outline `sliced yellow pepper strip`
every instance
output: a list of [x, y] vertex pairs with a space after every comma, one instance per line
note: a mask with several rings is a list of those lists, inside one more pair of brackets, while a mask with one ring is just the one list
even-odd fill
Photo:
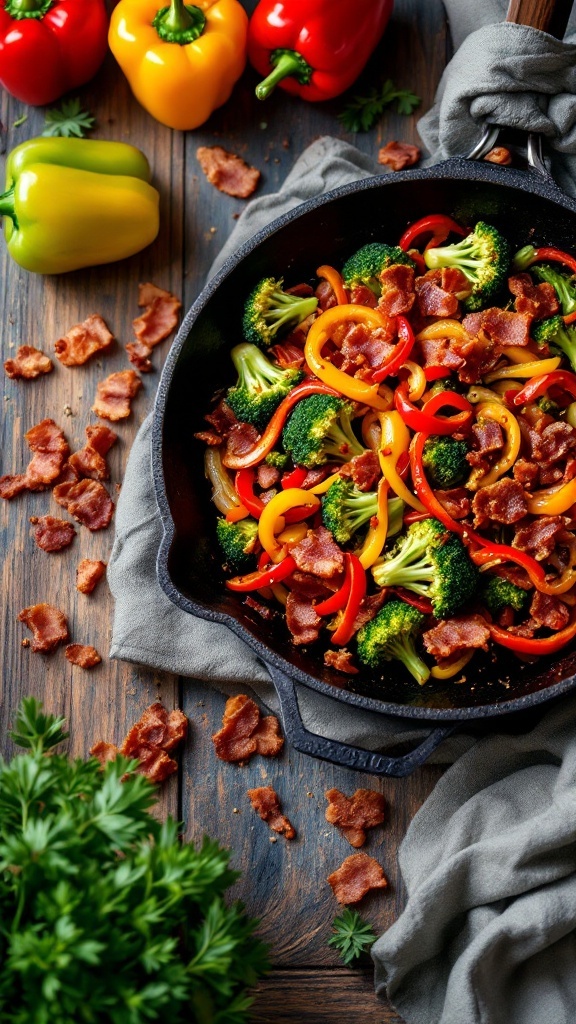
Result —
[[389, 408], [389, 402], [378, 394], [379, 384], [370, 385], [344, 372], [322, 357], [322, 350], [334, 328], [346, 322], [361, 323], [372, 329], [384, 327], [383, 321], [379, 313], [371, 308], [353, 304], [343, 304], [331, 308], [323, 312], [312, 324], [308, 333], [305, 345], [305, 356], [308, 367], [320, 380], [339, 391], [343, 396], [382, 411]]
[[561, 357], [551, 357], [551, 358], [513, 365], [494, 370], [484, 376], [485, 383], [507, 378], [530, 378], [551, 372], [559, 366], [561, 361]]
[[516, 417], [504, 406], [495, 401], [482, 403], [477, 408], [477, 419], [494, 421], [502, 427], [505, 435], [505, 443], [501, 456], [485, 474], [480, 468], [474, 468], [466, 485], [467, 489], [474, 491], [494, 483], [512, 467], [519, 453], [521, 442], [521, 431]]
[[309, 526], [304, 522], [289, 525], [277, 535], [277, 539], [280, 544], [285, 545], [289, 548], [291, 546], [300, 542], [305, 536], [306, 536]]
[[534, 353], [521, 346], [506, 346], [504, 354], [510, 363], [519, 364], [534, 362]]
[[451, 678], [462, 670], [474, 656], [475, 650], [473, 649], [466, 652], [456, 661], [446, 666], [435, 665], [431, 670], [431, 676], [437, 679], [446, 679]]
[[340, 473], [336, 472], [328, 477], [323, 481], [313, 487], [308, 489], [309, 493], [317, 495], [325, 493], [333, 483], [340, 478]]
[[412, 508], [418, 511], [426, 511], [424, 506], [420, 501], [407, 487], [396, 470], [397, 461], [402, 452], [408, 451], [410, 443], [410, 434], [400, 415], [397, 411], [379, 413], [381, 432], [380, 449], [378, 453], [382, 472], [391, 489]]
[[528, 510], [531, 515], [561, 515], [569, 509], [576, 501], [576, 477], [567, 483], [536, 491], [527, 499]]
[[285, 547], [278, 543], [275, 533], [275, 528], [278, 529], [278, 521], [289, 508], [306, 506], [316, 508], [321, 504], [319, 498], [308, 490], [300, 488], [287, 488], [274, 496], [265, 506], [260, 517], [258, 527], [258, 534], [260, 542], [273, 562], [279, 561], [285, 555]]
[[361, 550], [358, 555], [360, 561], [364, 569], [371, 567], [380, 555], [386, 541], [388, 529], [388, 496], [389, 484], [383, 477], [379, 483], [378, 488], [377, 527], [370, 526], [367, 533]]
[[282, 583], [272, 584], [270, 588], [275, 599], [285, 608], [287, 601], [287, 597], [289, 592], [286, 587], [284, 587]]
[[420, 365], [410, 360], [404, 363], [402, 368], [406, 368], [409, 372], [408, 382], [408, 399], [413, 402], [421, 399], [427, 387], [427, 383], [424, 370]]
[[[471, 404], [476, 404], [488, 402], [497, 402], [504, 405], [504, 397], [491, 389], [478, 385], [472, 385], [466, 395], [466, 397]], [[518, 384], [518, 389], [521, 387]]]
[[447, 338], [451, 338], [466, 342], [470, 341], [470, 336], [459, 321], [451, 319], [444, 319], [430, 325], [423, 329], [416, 337], [416, 341], [429, 340], [437, 340]]

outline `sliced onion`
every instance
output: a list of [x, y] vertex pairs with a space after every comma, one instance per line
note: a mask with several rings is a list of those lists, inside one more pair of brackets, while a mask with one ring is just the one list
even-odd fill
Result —
[[212, 500], [220, 512], [226, 515], [231, 509], [240, 505], [240, 500], [237, 494], [230, 476], [223, 465], [219, 447], [209, 446], [205, 453], [205, 475], [210, 480], [213, 489]]

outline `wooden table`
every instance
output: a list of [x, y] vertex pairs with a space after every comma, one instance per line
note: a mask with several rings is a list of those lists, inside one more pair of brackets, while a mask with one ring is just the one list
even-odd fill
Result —
[[[388, 892], [367, 899], [362, 908], [378, 932], [389, 926], [401, 911], [405, 896], [396, 863], [396, 851], [410, 821], [438, 778], [439, 769], [428, 766], [406, 780], [377, 781], [288, 751], [276, 760], [256, 759], [242, 770], [216, 760], [210, 738], [221, 720], [225, 697], [204, 684], [107, 660], [113, 603], [104, 582], [90, 598], [75, 591], [75, 568], [81, 557], [109, 558], [113, 529], [92, 534], [79, 525], [73, 546], [60, 554], [46, 554], [34, 545], [28, 516], [62, 513], [47, 491], [0, 503], [0, 547], [2, 554], [2, 699], [0, 711], [0, 735], [4, 752], [12, 750], [7, 734], [17, 702], [28, 693], [42, 699], [49, 711], [66, 715], [71, 733], [70, 751], [83, 756], [97, 738], [118, 742], [147, 705], [160, 698], [167, 707], [182, 707], [192, 724], [178, 774], [163, 787], [159, 808], [185, 821], [187, 838], [197, 840], [206, 831], [234, 849], [234, 864], [244, 872], [235, 890], [261, 922], [260, 933], [272, 946], [274, 971], [259, 988], [253, 1018], [263, 1024], [305, 1020], [311, 1024], [348, 1024], [351, 1017], [366, 1024], [401, 1021], [389, 1005], [375, 998], [371, 972], [344, 969], [326, 943], [337, 907], [325, 877], [351, 852], [349, 846], [324, 819], [324, 790], [334, 785], [349, 793], [361, 785], [383, 790], [388, 803], [387, 823], [369, 839], [367, 850], [382, 862], [391, 884]], [[3, 361], [22, 343], [33, 344], [52, 354], [55, 340], [90, 313], [101, 313], [119, 340], [112, 354], [72, 370], [55, 361], [55, 372], [32, 383], [3, 379], [0, 472], [18, 472], [28, 463], [23, 432], [48, 415], [63, 428], [73, 450], [82, 446], [98, 379], [128, 366], [123, 345], [131, 338], [131, 319], [137, 315], [137, 282], [151, 280], [181, 296], [187, 308], [201, 289], [209, 264], [232, 229], [243, 204], [216, 191], [204, 178], [195, 156], [197, 146], [220, 144], [240, 154], [263, 171], [259, 194], [277, 191], [299, 153], [320, 134], [345, 137], [375, 157], [380, 145], [393, 138], [417, 143], [416, 119], [387, 113], [367, 135], [346, 136], [336, 118], [343, 100], [313, 106], [279, 92], [264, 105], [253, 97], [256, 74], [248, 68], [228, 104], [195, 133], [176, 133], [155, 122], [136, 102], [110, 55], [97, 78], [78, 94], [98, 119], [94, 137], [129, 141], [146, 151], [161, 195], [161, 232], [153, 247], [123, 263], [48, 279], [19, 270], [1, 246], [1, 348]], [[441, 5], [423, 0], [399, 0], [385, 38], [358, 86], [388, 77], [423, 96], [422, 112], [429, 107], [447, 55], [448, 38]], [[61, 649], [46, 657], [21, 646], [27, 630], [15, 620], [20, 609], [39, 601], [51, 602], [66, 612], [74, 641], [93, 644], [103, 655], [103, 663], [90, 673], [68, 664]], [[250, 810], [245, 791], [265, 779], [277, 789], [300, 834], [295, 842], [271, 841], [269, 830]], [[152, 404], [165, 345], [154, 352], [155, 373], [146, 376], [131, 419], [119, 425], [120, 443], [111, 451], [112, 494], [120, 482], [133, 437]], [[4, 151], [42, 132], [44, 111], [28, 109], [3, 93], [1, 115]], [[13, 127], [24, 112], [28, 120]]]

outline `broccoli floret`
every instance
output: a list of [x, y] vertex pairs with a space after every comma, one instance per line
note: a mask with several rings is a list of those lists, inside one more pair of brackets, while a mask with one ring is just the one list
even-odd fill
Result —
[[380, 667], [383, 661], [398, 660], [402, 663], [421, 686], [429, 679], [430, 671], [418, 654], [415, 647], [416, 638], [420, 632], [425, 618], [417, 609], [399, 600], [390, 600], [380, 610], [377, 615], [362, 627], [357, 633], [358, 657], [362, 663], [372, 668]]
[[428, 268], [433, 269], [452, 266], [460, 269], [472, 286], [471, 295], [463, 301], [467, 310], [476, 310], [484, 308], [492, 297], [502, 286], [508, 271], [510, 260], [509, 243], [493, 226], [479, 221], [472, 232], [460, 242], [447, 246], [428, 249], [423, 255]]
[[551, 399], [545, 394], [538, 399], [536, 403], [539, 408], [545, 413], [554, 417], [555, 418], [559, 418], [561, 410], [559, 405]]
[[526, 245], [516, 252], [512, 258], [511, 269], [514, 272], [525, 272], [532, 264], [536, 257], [536, 249], [531, 245]]
[[[368, 523], [371, 518], [378, 513], [378, 497], [376, 491], [360, 491], [351, 480], [339, 478], [328, 489], [322, 500], [322, 517], [324, 525], [332, 534], [339, 544], [346, 544], [355, 533]], [[398, 533], [402, 526], [404, 502], [396, 497], [388, 501], [388, 536]]]
[[572, 368], [576, 370], [576, 327], [572, 325], [566, 325], [561, 315], [556, 315], [537, 324], [533, 329], [533, 337], [539, 345], [546, 344], [563, 353], [571, 364]]
[[280, 403], [303, 377], [302, 371], [294, 368], [283, 368], [271, 363], [257, 346], [247, 343], [243, 343], [234, 347], [231, 352], [231, 357], [238, 374], [238, 382], [228, 390], [226, 400], [240, 421], [251, 423], [258, 428], [263, 429]]
[[456, 535], [449, 533], [438, 520], [430, 518], [412, 524], [404, 537], [398, 541], [388, 556], [375, 564], [372, 570], [374, 579], [379, 587], [402, 586], [430, 600], [435, 615], [439, 618], [449, 618], [473, 596], [477, 585], [478, 571], [469, 558], [462, 542]]
[[243, 333], [246, 341], [265, 349], [276, 340], [276, 335], [296, 326], [317, 309], [318, 301], [316, 297], [303, 297], [287, 293], [283, 289], [283, 279], [270, 277], [261, 280], [252, 291], [245, 304], [243, 319]]
[[342, 276], [347, 287], [363, 284], [370, 288], [379, 297], [383, 288], [379, 276], [383, 270], [392, 265], [403, 264], [414, 267], [414, 261], [399, 247], [376, 242], [365, 245], [349, 258], [342, 269]]
[[265, 463], [282, 471], [286, 469], [290, 461], [290, 458], [288, 454], [276, 450], [272, 450], [264, 459]]
[[350, 461], [354, 456], [363, 454], [365, 450], [354, 435], [350, 421], [352, 405], [334, 396], [319, 394], [301, 400], [296, 406], [283, 431], [282, 437], [283, 447], [290, 453], [295, 464], [309, 468], [333, 461], [344, 463]]
[[493, 575], [486, 578], [482, 590], [481, 595], [487, 607], [492, 614], [496, 615], [506, 607], [510, 607], [519, 612], [524, 611], [528, 602], [529, 594], [524, 590], [507, 580], [497, 576]]
[[424, 446], [422, 461], [431, 482], [438, 488], [447, 489], [457, 486], [469, 475], [470, 467], [467, 461], [468, 445], [463, 441], [447, 436], [435, 436], [429, 437]]
[[226, 564], [233, 570], [239, 573], [245, 572], [253, 568], [254, 562], [253, 554], [258, 533], [258, 524], [255, 519], [247, 518], [232, 523], [223, 518], [218, 518], [216, 526], [217, 539], [225, 557]]
[[542, 264], [537, 266], [531, 267], [532, 271], [539, 281], [551, 284], [554, 288], [564, 316], [571, 314], [576, 312], [576, 275], [571, 276], [567, 276], [558, 271], [552, 266], [546, 264]]

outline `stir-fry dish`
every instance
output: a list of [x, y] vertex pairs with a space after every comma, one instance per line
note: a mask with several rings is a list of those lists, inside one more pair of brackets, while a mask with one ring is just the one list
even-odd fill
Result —
[[528, 245], [513, 255], [509, 241], [488, 222], [464, 227], [445, 215], [430, 215], [411, 225], [397, 243], [373, 241], [350, 255], [342, 267], [320, 266], [312, 283], [266, 278], [257, 283], [245, 303], [242, 326], [244, 340], [230, 351], [238, 380], [217, 397], [198, 438], [206, 443], [205, 464], [219, 516], [215, 525], [228, 587], [265, 618], [283, 615], [294, 644], [323, 644], [325, 664], [350, 675], [367, 668], [383, 673], [390, 661], [401, 662], [418, 683], [456, 677], [477, 650], [500, 644], [525, 660], [558, 652], [576, 635], [576, 258], [558, 249]]

